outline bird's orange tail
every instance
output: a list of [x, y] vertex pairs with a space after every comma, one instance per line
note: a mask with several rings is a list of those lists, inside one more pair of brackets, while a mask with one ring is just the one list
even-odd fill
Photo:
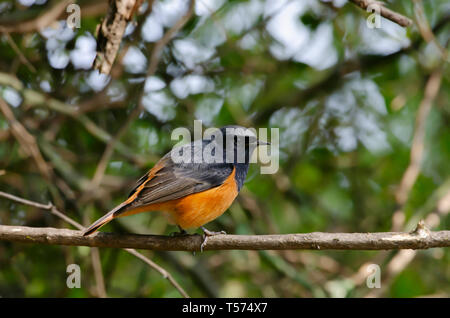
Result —
[[127, 206], [127, 205], [126, 201], [113, 209], [100, 218], [91, 225], [83, 232], [83, 236], [86, 236], [91, 234], [97, 230], [104, 225], [108, 223], [113, 219], [116, 217], [116, 213], [122, 210]]

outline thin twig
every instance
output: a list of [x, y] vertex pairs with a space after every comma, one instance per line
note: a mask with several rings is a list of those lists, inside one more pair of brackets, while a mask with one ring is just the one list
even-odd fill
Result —
[[[0, 196], [13, 201], [30, 206], [31, 206], [49, 211], [56, 216], [62, 219], [73, 226], [81, 231], [85, 230], [84, 226], [68, 217], [63, 213], [58, 210], [51, 202], [45, 205], [37, 202], [32, 201], [1, 191], [0, 192]], [[162, 274], [180, 293], [184, 298], [189, 298], [189, 296], [186, 292], [176, 281], [171, 274], [155, 263], [153, 262], [142, 254], [131, 248], [126, 248], [125, 251], [137, 257], [142, 260], [155, 270]]]
[[182, 295], [182, 296], [186, 298], [190, 298], [189, 296], [173, 277], [163, 268], [152, 261], [150, 259], [139, 253], [136, 250], [128, 248], [127, 247], [126, 251], [140, 259], [159, 272], [162, 276], [170, 281], [172, 285], [174, 285]]
[[51, 180], [52, 174], [52, 169], [47, 163], [43, 157], [37, 145], [36, 140], [26, 129], [15, 117], [11, 109], [5, 101], [0, 97], [0, 111], [2, 112], [9, 124], [12, 132], [15, 137], [21, 146], [25, 153], [33, 158], [39, 170], [42, 175], [47, 181]]
[[389, 20], [403, 27], [407, 27], [411, 25], [413, 23], [411, 19], [396, 12], [391, 10], [384, 7], [382, 2], [374, 0], [350, 0], [351, 2], [365, 10], [369, 7], [373, 6], [377, 6], [378, 7], [380, 11], [380, 15]]
[[36, 73], [36, 69], [35, 68], [29, 61], [22, 52], [16, 44], [10, 35], [9, 32], [5, 31], [3, 31], [3, 33], [5, 36], [8, 42], [12, 48], [16, 53], [18, 56], [20, 60], [32, 73]]
[[449, 56], [447, 51], [439, 42], [436, 38], [434, 34], [426, 17], [423, 6], [423, 2], [420, 0], [414, 0], [414, 9], [415, 17], [419, 31], [424, 40], [428, 43], [432, 42], [437, 48], [440, 54], [443, 61], [448, 62], [449, 60]]
[[[410, 154], [410, 162], [404, 173], [401, 181], [399, 187], [396, 192], [396, 200], [399, 207], [392, 216], [392, 231], [398, 231], [404, 227], [406, 217], [404, 210], [404, 206], [408, 199], [411, 191], [420, 173], [425, 146], [425, 125], [433, 103], [437, 96], [440, 89], [442, 77], [442, 70], [436, 69], [430, 76], [424, 89], [424, 96], [417, 111], [414, 134]], [[387, 266], [387, 270], [383, 277], [383, 288], [371, 291], [368, 295], [370, 297], [375, 297], [381, 294], [389, 286], [388, 282], [390, 281], [410, 263], [415, 257], [418, 252], [410, 250], [402, 250], [392, 257]], [[378, 263], [382, 263], [388, 256], [386, 253], [379, 256]], [[413, 216], [410, 221], [415, 218]], [[428, 220], [427, 224], [431, 223]]]
[[98, 248], [91, 248], [91, 256], [92, 264], [94, 272], [94, 276], [96, 281], [96, 290], [97, 296], [101, 298], [105, 298], [107, 297], [103, 274], [100, 257], [99, 250]]
[[393, 222], [392, 229], [396, 231], [401, 229], [403, 225], [405, 217], [404, 216], [403, 207], [407, 200], [410, 192], [418, 177], [420, 172], [422, 159], [424, 152], [425, 124], [434, 101], [439, 91], [442, 77], [442, 71], [439, 69], [433, 72], [429, 78], [424, 90], [424, 97], [419, 106], [416, 117], [415, 130], [412, 143], [410, 155], [410, 162], [402, 177], [399, 187], [395, 194], [397, 203], [400, 208], [393, 214]]
[[154, 46], [150, 60], [150, 64], [147, 72], [147, 76], [150, 76], [154, 74], [159, 63], [161, 53], [164, 47], [171, 41], [172, 37], [178, 33], [190, 19], [194, 12], [195, 6], [195, 0], [191, 0], [187, 13], [178, 20], [164, 35]]
[[0, 25], [0, 32], [15, 33], [28, 33], [40, 30], [48, 26], [56, 20], [59, 16], [65, 12], [67, 6], [74, 2], [71, 0], [65, 0], [63, 1], [57, 1], [54, 6], [47, 10], [41, 15], [34, 19], [29, 21], [24, 21], [14, 25]]
[[[114, 137], [108, 144], [98, 164], [91, 183], [91, 189], [98, 187], [103, 177], [108, 163], [113, 153], [116, 143], [118, 142], [128, 129], [130, 125], [138, 116], [142, 111], [144, 107], [141, 100], [138, 105], [130, 114], [125, 122]], [[191, 0], [189, 8], [186, 14], [179, 19], [164, 35], [155, 45], [150, 60], [150, 65], [147, 73], [147, 77], [153, 75], [155, 72], [160, 59], [160, 55], [162, 50], [179, 30], [188, 22], [194, 11], [195, 5], [195, 0]]]
[[[6, 85], [10, 86], [18, 91], [22, 94], [25, 103], [31, 106], [43, 106], [54, 111], [68, 116], [76, 120], [93, 136], [104, 143], [110, 143], [113, 138], [110, 134], [97, 125], [87, 116], [79, 111], [78, 107], [73, 105], [67, 104], [59, 100], [47, 96], [34, 90], [24, 87], [21, 81], [14, 76], [10, 74], [0, 72], [0, 85]], [[114, 144], [115, 149], [122, 155], [141, 165], [145, 162], [140, 157], [133, 155], [129, 148], [119, 141]]]

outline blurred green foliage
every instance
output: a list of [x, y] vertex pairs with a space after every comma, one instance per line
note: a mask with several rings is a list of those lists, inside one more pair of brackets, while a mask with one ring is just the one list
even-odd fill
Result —
[[[45, 159], [54, 170], [53, 180], [45, 180], [11, 133], [7, 120], [0, 114], [0, 190], [43, 203], [52, 201], [70, 217], [86, 225], [125, 199], [134, 182], [174, 145], [169, 136], [175, 127], [193, 128], [193, 119], [201, 119], [206, 127], [218, 127], [228, 124], [280, 128], [280, 171], [275, 175], [260, 175], [258, 164], [251, 167], [244, 189], [227, 213], [207, 226], [211, 229], [240, 234], [299, 233], [316, 231], [329, 232], [367, 232], [390, 231], [397, 206], [395, 193], [408, 166], [417, 113], [430, 74], [439, 67], [443, 74], [440, 90], [427, 117], [421, 171], [403, 207], [405, 222], [401, 230], [410, 231], [418, 220], [433, 213], [439, 216], [434, 229], [448, 229], [448, 210], [436, 214], [438, 202], [450, 191], [450, 78], [448, 62], [443, 62], [436, 45], [423, 41], [416, 26], [405, 29], [383, 18], [381, 29], [369, 29], [366, 24], [367, 13], [346, 1], [266, 1], [260, 0], [244, 1], [198, 0], [193, 17], [164, 50], [155, 77], [145, 78], [154, 43], [186, 12], [187, 0], [155, 0], [152, 10], [142, 10], [128, 28], [110, 78], [91, 70], [95, 49], [95, 29], [105, 12], [89, 11], [90, 1], [81, 1], [81, 29], [70, 30], [63, 20], [43, 30], [22, 34], [0, 35], [0, 97], [7, 101], [17, 118], [36, 139]], [[359, 297], [369, 295], [389, 297], [448, 296], [450, 291], [449, 249], [420, 250], [398, 273], [391, 273], [389, 264], [400, 252], [348, 251], [237, 251], [207, 252], [195, 255], [185, 252], [145, 252], [151, 259], [168, 270], [191, 296], [256, 297]], [[89, 248], [15, 244], [2, 242], [0, 246], [0, 297], [87, 297], [98, 296]], [[160, 275], [138, 259], [120, 250], [100, 249], [100, 256], [107, 295], [113, 297], [180, 297], [179, 293]], [[59, 227], [69, 226], [47, 212], [0, 199], [0, 224]], [[104, 231], [164, 234], [176, 231], [159, 213], [148, 213], [116, 220], [105, 227]], [[7, 0], [0, 3], [0, 24], [16, 25], [41, 14], [56, 2]], [[92, 190], [89, 185], [106, 146], [105, 142], [125, 124], [130, 113], [141, 102], [146, 109], [129, 127], [112, 156], [99, 188]], [[450, 30], [448, 0], [424, 1], [425, 14], [439, 43], [448, 49]], [[381, 267], [382, 288], [378, 291], [367, 288], [363, 264], [377, 264]], [[79, 264], [82, 271], [82, 289], [66, 288], [66, 265]], [[413, 1], [389, 1], [389, 7], [410, 17], [416, 15]], [[11, 40], [35, 69], [29, 68], [12, 45]], [[92, 127], [102, 130], [110, 136], [94, 135]], [[62, 102], [62, 110], [52, 106], [51, 100]], [[73, 116], [63, 110], [76, 107]]]

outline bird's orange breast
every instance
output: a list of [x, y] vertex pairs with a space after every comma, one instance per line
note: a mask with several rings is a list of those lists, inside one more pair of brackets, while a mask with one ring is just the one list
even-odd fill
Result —
[[229, 207], [237, 196], [238, 192], [235, 176], [235, 167], [229, 177], [219, 186], [178, 199], [160, 203], [143, 206], [122, 213], [120, 217], [148, 211], [161, 211], [168, 212], [170, 220], [184, 229], [197, 228], [215, 219], [223, 214]]
[[174, 201], [175, 205], [173, 211], [169, 211], [174, 222], [184, 229], [195, 228], [199, 227], [215, 219], [223, 214], [229, 207], [237, 196], [238, 194], [237, 185], [235, 179], [235, 168], [233, 171], [223, 184], [219, 186], [202, 192], [196, 193]]

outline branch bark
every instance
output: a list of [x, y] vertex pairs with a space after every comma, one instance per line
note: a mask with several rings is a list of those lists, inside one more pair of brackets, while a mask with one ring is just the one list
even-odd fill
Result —
[[[415, 230], [409, 233], [399, 232], [357, 233], [323, 233], [319, 232], [300, 234], [268, 235], [221, 235], [210, 236], [204, 250], [286, 250], [290, 249], [331, 250], [386, 250], [409, 249], [425, 249], [437, 247], [450, 247], [450, 231], [439, 231], [433, 232], [427, 229], [421, 221]], [[203, 238], [197, 234], [173, 237], [169, 236], [130, 234], [119, 234], [99, 232], [91, 236], [83, 237], [81, 231], [51, 228], [38, 228], [19, 226], [0, 225], [0, 241], [57, 245], [142, 249], [164, 251], [199, 251]]]
[[11, 25], [0, 25], [0, 31], [10, 33], [27, 33], [31, 32], [38, 31], [48, 26], [52, 23], [62, 14], [63, 14], [67, 6], [73, 2], [72, 0], [63, 0], [65, 1], [56, 2], [56, 4], [41, 15], [34, 19], [29, 21], [25, 21]]

